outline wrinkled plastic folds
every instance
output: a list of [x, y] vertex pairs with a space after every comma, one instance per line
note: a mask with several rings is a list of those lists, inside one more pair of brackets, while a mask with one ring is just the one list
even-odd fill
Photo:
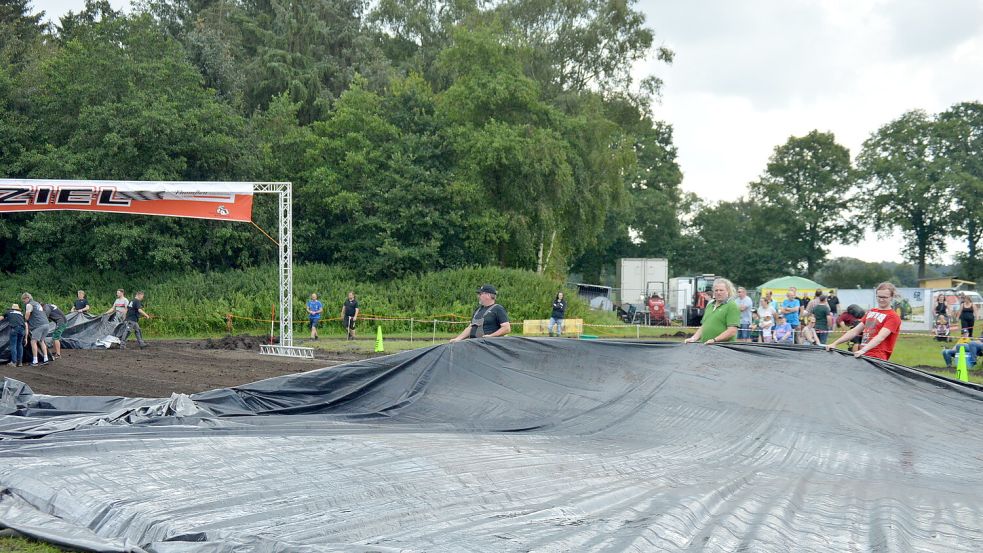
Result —
[[[71, 312], [66, 315], [67, 327], [61, 336], [61, 347], [67, 349], [96, 349], [104, 346], [99, 345], [100, 340], [108, 336], [122, 337], [125, 331], [124, 323], [112, 314], [97, 316], [92, 316], [85, 313]], [[10, 361], [9, 335], [9, 327], [7, 319], [0, 321], [0, 362], [6, 363]], [[50, 335], [57, 328], [55, 324], [49, 322], [46, 341], [50, 347], [52, 341]], [[30, 353], [30, 346], [25, 349]]]
[[963, 385], [900, 366], [796, 346], [665, 344], [509, 338], [447, 344], [198, 394], [160, 399], [42, 396], [17, 381], [5, 380], [0, 404], [0, 525], [53, 542], [94, 551], [158, 552], [499, 551], [981, 551], [983, 545], [983, 394], [979, 386]]

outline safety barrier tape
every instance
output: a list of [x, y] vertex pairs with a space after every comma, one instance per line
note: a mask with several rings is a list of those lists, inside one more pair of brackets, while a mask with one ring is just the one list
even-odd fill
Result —
[[[466, 317], [453, 314], [439, 314], [429, 318], [385, 316], [366, 314], [361, 314], [358, 319], [362, 321], [406, 321], [433, 324], [433, 323], [462, 325], [470, 323]], [[619, 324], [607, 324], [583, 323], [583, 328], [602, 329], [646, 329], [663, 331], [696, 330], [700, 326], [670, 326], [623, 323]], [[260, 319], [239, 315], [231, 314], [233, 320], [241, 320], [257, 322], [267, 324], [272, 322], [268, 319]], [[898, 336], [927, 336], [934, 337], [933, 329], [919, 332], [900, 332]], [[198, 319], [189, 317], [166, 317], [154, 316], [153, 319], [168, 321]], [[952, 326], [949, 331], [954, 333], [949, 336], [951, 342], [959, 338], [958, 334], [961, 328], [957, 326]], [[342, 321], [341, 317], [322, 318], [321, 322]], [[848, 330], [838, 330], [829, 331], [830, 335], [843, 334]], [[307, 323], [308, 319], [292, 320], [292, 324], [300, 324]], [[449, 320], [434, 317], [451, 317], [465, 320]], [[526, 321], [520, 321], [515, 324], [522, 324]], [[226, 322], [224, 317], [221, 322]]]

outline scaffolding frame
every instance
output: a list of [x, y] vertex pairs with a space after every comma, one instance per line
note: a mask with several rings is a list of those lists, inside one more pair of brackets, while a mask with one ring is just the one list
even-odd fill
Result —
[[[278, 294], [280, 310], [280, 344], [261, 345], [260, 353], [293, 357], [314, 358], [314, 348], [294, 346], [292, 322], [292, 182], [244, 182], [235, 184], [250, 185], [253, 193], [263, 193], [278, 194], [278, 253], [277, 257], [279, 289]], [[34, 186], [33, 182], [51, 184], [64, 181], [36, 179], [0, 179], [0, 185], [7, 184], [26, 186]], [[140, 182], [138, 181], [88, 181], [80, 180], [79, 183], [118, 182]]]
[[253, 184], [253, 192], [277, 194], [278, 232], [278, 253], [277, 257], [278, 273], [279, 322], [280, 339], [279, 344], [264, 344], [260, 346], [260, 354], [314, 359], [314, 348], [295, 346], [293, 338], [292, 313], [293, 282], [292, 275], [292, 260], [293, 256], [292, 239], [292, 182], [259, 182]]

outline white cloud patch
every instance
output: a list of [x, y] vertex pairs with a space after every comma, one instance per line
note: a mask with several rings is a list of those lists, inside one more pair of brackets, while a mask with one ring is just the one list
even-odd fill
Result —
[[[639, 75], [657, 74], [665, 80], [663, 103], [655, 108], [656, 116], [672, 124], [684, 178], [683, 188], [712, 200], [732, 200], [746, 193], [746, 184], [760, 175], [775, 147], [784, 143], [790, 136], [801, 136], [814, 129], [830, 132], [856, 156], [865, 140], [879, 128], [914, 108], [936, 113], [962, 101], [983, 101], [983, 3], [976, 0], [825, 0], [821, 2], [801, 0], [694, 1], [642, 0], [638, 5], [656, 32], [656, 41], [676, 51], [676, 60], [670, 68], [651, 60], [635, 68]], [[879, 239], [872, 231], [862, 246], [836, 247], [833, 252], [874, 260], [900, 260], [899, 239]], [[950, 253], [960, 245], [952, 242]]]

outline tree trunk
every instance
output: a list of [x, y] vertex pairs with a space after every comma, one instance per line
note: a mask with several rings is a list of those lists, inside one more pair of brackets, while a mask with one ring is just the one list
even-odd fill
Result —
[[917, 278], [922, 279], [926, 277], [926, 261], [927, 239], [926, 235], [919, 234], [917, 238]]
[[546, 253], [545, 259], [543, 265], [543, 271], [545, 271], [545, 268], [548, 267], [551, 258], [552, 252], [554, 248], [557, 231], [554, 229], [551, 234], [549, 248]]
[[967, 225], [967, 236], [968, 256], [965, 268], [968, 274], [964, 275], [965, 279], [978, 280], [983, 274], [977, 252], [978, 252], [977, 227], [978, 228], [976, 221], [971, 219]]
[[544, 265], [543, 265], [544, 245], [544, 239], [541, 238], [538, 249], [537, 254], [537, 264], [536, 273], [541, 275], [543, 272]]

